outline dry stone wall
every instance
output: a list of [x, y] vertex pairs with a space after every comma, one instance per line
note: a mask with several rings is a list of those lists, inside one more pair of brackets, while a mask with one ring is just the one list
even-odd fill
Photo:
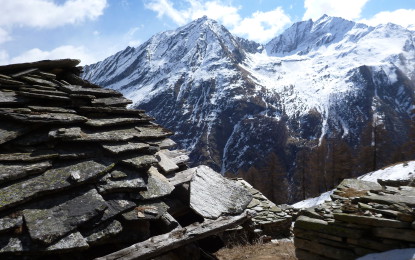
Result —
[[395, 249], [415, 247], [415, 186], [413, 181], [384, 181], [380, 184], [353, 179], [345, 179], [337, 188], [332, 196], [333, 201], [327, 202], [318, 206], [301, 211], [295, 223], [294, 229], [296, 252], [298, 259], [310, 260], [315, 259], [355, 259], [363, 255]]

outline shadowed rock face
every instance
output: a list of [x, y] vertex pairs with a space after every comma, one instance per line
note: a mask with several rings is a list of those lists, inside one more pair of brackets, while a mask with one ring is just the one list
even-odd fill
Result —
[[[182, 151], [168, 151], [176, 143], [166, 138], [172, 133], [154, 123], [142, 110], [125, 108], [131, 102], [115, 91], [104, 89], [79, 78], [78, 60], [58, 60], [0, 66], [0, 258], [4, 259], [28, 256], [32, 259], [43, 258], [59, 259], [64, 257], [88, 259], [104, 255], [133, 243], [143, 241], [161, 232], [168, 232], [180, 224], [175, 220], [179, 216], [169, 212], [180, 212], [181, 216], [193, 213], [188, 200], [190, 193], [178, 195], [173, 191], [191, 182], [195, 171], [187, 168], [186, 162], [190, 158]], [[215, 218], [228, 214], [241, 214], [251, 200], [247, 195], [237, 202], [238, 211], [230, 210], [227, 204], [215, 213]], [[206, 168], [219, 183], [224, 181], [220, 175]], [[223, 190], [223, 197], [232, 198], [232, 191]], [[208, 183], [204, 188], [209, 189], [215, 183]], [[168, 178], [164, 174], [175, 175], [175, 179]], [[176, 205], [181, 205], [181, 210], [175, 210]], [[192, 193], [197, 195], [198, 191], [193, 189]]]

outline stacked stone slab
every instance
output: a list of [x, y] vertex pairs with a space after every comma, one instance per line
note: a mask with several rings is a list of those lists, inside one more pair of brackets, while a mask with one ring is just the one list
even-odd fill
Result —
[[286, 238], [291, 236], [292, 215], [296, 214], [296, 209], [288, 205], [277, 205], [264, 196], [261, 192], [254, 188], [249, 183], [242, 179], [239, 178], [235, 180], [245, 186], [251, 194], [253, 198], [249, 204], [248, 209], [255, 212], [255, 215], [252, 219], [253, 227], [255, 231], [258, 236], [267, 236], [271, 238]]
[[332, 201], [302, 211], [296, 221], [294, 229], [296, 253], [298, 259], [353, 259], [368, 254], [395, 249], [415, 247], [415, 186], [413, 181], [382, 181], [382, 184], [353, 179], [346, 179], [337, 187], [332, 196]]
[[[73, 259], [87, 259], [105, 255], [130, 245], [173, 230], [180, 227], [180, 223], [197, 225], [193, 228], [199, 230], [196, 221], [208, 219], [213, 223], [222, 216], [243, 214], [252, 197], [245, 189], [234, 183], [228, 183], [218, 174], [206, 167], [187, 169], [186, 162], [188, 158], [185, 152], [166, 150], [174, 144], [168, 137], [172, 133], [158, 125], [144, 111], [125, 108], [132, 102], [115, 91], [101, 88], [80, 78], [81, 68], [77, 66], [80, 61], [67, 59], [0, 66], [0, 259], [28, 258]], [[206, 209], [200, 204], [208, 198], [213, 205]], [[213, 185], [220, 180], [221, 185]], [[202, 192], [197, 187], [205, 187]], [[220, 192], [220, 197], [213, 195]]]

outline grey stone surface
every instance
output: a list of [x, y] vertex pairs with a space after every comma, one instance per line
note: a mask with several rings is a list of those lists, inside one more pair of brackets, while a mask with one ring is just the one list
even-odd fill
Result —
[[[71, 165], [52, 169], [47, 171], [43, 174], [30, 179], [15, 183], [0, 189], [0, 211], [15, 205], [20, 204], [42, 195], [59, 192], [58, 191], [68, 187], [74, 185], [84, 182], [107, 172], [112, 168], [112, 165], [108, 166], [92, 161], [86, 161]], [[80, 179], [75, 183], [69, 179], [73, 171], [80, 175]]]
[[157, 201], [153, 202], [146, 202], [138, 203], [138, 205], [133, 209], [123, 214], [123, 216], [124, 220], [129, 221], [140, 221], [145, 219], [149, 220], [154, 219], [158, 219], [165, 214], [169, 208], [167, 204], [161, 201]]
[[396, 220], [388, 219], [384, 218], [380, 218], [369, 216], [361, 216], [352, 214], [338, 213], [334, 213], [333, 215], [335, 220], [336, 220], [368, 226], [386, 227], [397, 228], [409, 228], [409, 223], [403, 222]]
[[55, 83], [49, 80], [38, 78], [30, 76], [24, 76], [20, 77], [20, 79], [25, 81], [31, 83], [37, 84], [44, 85], [52, 87], [56, 87], [59, 86]]
[[129, 143], [124, 143], [110, 144], [102, 145], [103, 148], [108, 151], [114, 154], [118, 154], [126, 152], [139, 151], [144, 150], [142, 151], [149, 150], [147, 149], [151, 146], [145, 143], [141, 143], [127, 142]]
[[122, 163], [129, 166], [136, 168], [138, 170], [140, 170], [145, 169], [145, 170], [154, 165], [158, 162], [155, 156], [153, 155], [141, 155], [143, 156], [138, 156], [128, 159], [122, 160]]
[[128, 99], [121, 97], [112, 97], [110, 98], [101, 98], [93, 99], [91, 103], [93, 104], [91, 105], [106, 106], [123, 106], [127, 105], [132, 104], [132, 101]]
[[51, 168], [52, 165], [50, 161], [43, 161], [45, 162], [34, 163], [24, 164], [16, 165], [18, 164], [9, 165], [5, 165], [1, 163], [0, 164], [0, 183], [2, 183], [8, 181], [20, 179], [30, 175], [41, 173], [45, 171], [50, 168]]
[[164, 151], [160, 151], [156, 153], [156, 156], [158, 160], [158, 164], [164, 174], [167, 174], [178, 170], [179, 168], [176, 163], [167, 156]]
[[21, 91], [17, 93], [22, 96], [27, 97], [33, 98], [50, 100], [60, 102], [69, 102], [72, 100], [68, 97], [62, 96], [57, 95], [45, 94], [36, 93], [24, 91]]
[[138, 192], [146, 189], [147, 184], [144, 177], [138, 172], [125, 169], [118, 169], [109, 173], [102, 178], [97, 186], [99, 193], [123, 192]]
[[101, 244], [106, 242], [110, 238], [120, 233], [123, 229], [123, 228], [120, 222], [116, 220], [110, 221], [112, 222], [102, 224], [102, 225], [98, 226], [93, 229], [88, 231], [83, 234], [88, 244], [93, 245]]
[[382, 190], [382, 186], [380, 184], [373, 182], [365, 181], [357, 179], [344, 179], [338, 186], [338, 188], [342, 189], [347, 188], [351, 188], [353, 189], [362, 191], [363, 190], [369, 190], [367, 191], [374, 190]]
[[231, 214], [239, 214], [243, 212], [252, 199], [252, 196], [247, 189], [236, 183], [223, 177], [219, 174], [206, 166], [199, 166], [196, 171], [190, 184], [190, 205], [193, 210], [205, 218], [215, 219], [222, 215]]
[[147, 190], [145, 191], [141, 191], [140, 193], [140, 197], [144, 199], [154, 199], [158, 198], [163, 197], [170, 194], [173, 191], [174, 187], [167, 179], [164, 175], [160, 174], [156, 168], [154, 167], [150, 167], [148, 171], [148, 175]]
[[89, 119], [85, 124], [92, 127], [106, 127], [131, 124], [137, 123], [148, 122], [148, 120], [146, 119], [137, 118], [131, 117], [133, 118], [128, 118], [122, 117], [124, 118], [105, 118], [93, 119]]
[[0, 119], [0, 144], [2, 144], [14, 139], [31, 131], [33, 128], [30, 127], [17, 122], [13, 122]]
[[136, 206], [136, 203], [130, 199], [125, 198], [124, 194], [116, 194], [113, 196], [105, 199], [108, 206], [107, 210], [106, 208], [103, 215], [101, 219], [98, 220], [99, 222], [100, 223], [104, 221], [108, 220], [122, 213], [131, 209]]
[[94, 188], [90, 190], [82, 192], [76, 196], [71, 195], [67, 195], [60, 197], [47, 200], [33, 205], [33, 208], [30, 208], [23, 210], [23, 216], [29, 233], [32, 240], [40, 242], [42, 244], [51, 244], [77, 228], [81, 224], [86, 222], [104, 211], [108, 207], [105, 201]]
[[22, 216], [17, 216], [15, 217], [6, 217], [0, 218], [0, 233], [4, 233], [5, 232], [23, 225], [23, 220]]
[[136, 128], [131, 128], [116, 130], [109, 130], [97, 132], [90, 132], [84, 131], [79, 127], [72, 127], [70, 128], [66, 128], [65, 131], [59, 132], [58, 128], [57, 130], [52, 130], [49, 134], [52, 138], [60, 140], [64, 140], [69, 139], [76, 141], [84, 141], [103, 142], [107, 142], [128, 141], [134, 138], [137, 138], [142, 140], [156, 138], [160, 138], [169, 134], [157, 128], [146, 129], [141, 131]]
[[55, 107], [37, 106], [29, 106], [27, 107], [33, 111], [40, 112], [63, 113], [69, 113], [73, 114], [77, 112], [76, 111], [72, 109], [70, 109], [59, 107]]
[[183, 150], [172, 150], [174, 151], [166, 150], [165, 149], [160, 151], [162, 152], [170, 158], [174, 163], [178, 165], [182, 165], [189, 161], [189, 159], [188, 152], [187, 152]]
[[32, 113], [28, 113], [24, 114], [15, 112], [13, 109], [0, 109], [0, 113], [4, 114], [2, 116], [8, 117], [14, 120], [29, 123], [56, 124], [54, 125], [79, 123], [86, 122], [87, 118], [75, 114], [67, 113], [44, 113], [40, 112]]
[[58, 87], [62, 90], [68, 93], [75, 94], [87, 94], [97, 96], [111, 96], [118, 97], [122, 95], [118, 92], [113, 90], [100, 88], [87, 88], [82, 86], [72, 85], [66, 85]]

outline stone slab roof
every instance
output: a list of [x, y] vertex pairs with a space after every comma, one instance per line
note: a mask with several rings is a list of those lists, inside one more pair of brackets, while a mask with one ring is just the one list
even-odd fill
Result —
[[0, 66], [0, 259], [21, 257], [57, 259], [66, 255], [86, 259], [101, 256], [180, 226], [178, 218], [189, 213], [214, 219], [224, 215], [241, 215], [252, 198], [248, 191], [238, 186], [228, 192], [225, 187], [213, 191], [222, 193], [223, 198], [240, 198], [236, 201], [216, 202], [215, 214], [205, 214], [203, 207], [203, 195], [194, 188], [202, 184], [208, 195], [211, 183], [202, 183], [207, 179], [223, 179], [207, 167], [187, 169], [186, 162], [189, 158], [185, 152], [166, 150], [174, 144], [168, 137], [173, 133], [153, 122], [143, 111], [125, 108], [131, 102], [116, 91], [101, 88], [80, 78], [81, 69], [78, 60], [58, 60]]

